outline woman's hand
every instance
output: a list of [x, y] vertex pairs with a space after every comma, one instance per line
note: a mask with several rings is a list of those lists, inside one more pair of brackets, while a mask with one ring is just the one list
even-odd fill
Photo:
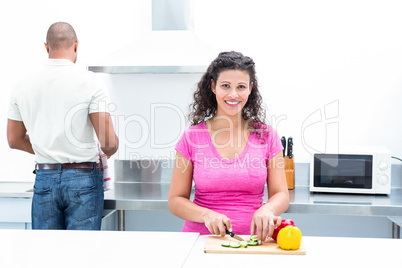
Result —
[[258, 238], [258, 243], [260, 244], [264, 241], [265, 241], [267, 237], [272, 237], [272, 236], [274, 229], [280, 225], [282, 220], [280, 216], [274, 216], [274, 215], [271, 209], [265, 205], [261, 207], [254, 213], [253, 218], [251, 224], [251, 228], [250, 232], [252, 236], [253, 235], [257, 234]]
[[211, 234], [219, 235], [223, 238], [226, 234], [226, 230], [227, 228], [230, 232], [232, 228], [230, 219], [224, 215], [210, 210], [205, 214], [204, 220], [204, 224], [208, 229]]

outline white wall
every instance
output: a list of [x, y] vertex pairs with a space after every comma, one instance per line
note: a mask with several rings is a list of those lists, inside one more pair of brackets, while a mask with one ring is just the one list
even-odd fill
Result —
[[114, 158], [127, 160], [148, 159], [155, 160], [162, 159], [174, 159], [175, 155], [174, 147], [184, 130], [187, 126], [186, 117], [189, 110], [188, 106], [192, 99], [192, 95], [194, 91], [201, 74], [111, 74], [104, 77], [111, 91], [111, 98], [116, 109], [111, 111], [111, 115], [116, 127], [116, 132], [119, 137], [119, 149]]
[[[195, 33], [215, 50], [238, 50], [254, 58], [264, 99], [269, 111], [269, 119], [281, 135], [294, 137], [296, 162], [309, 162], [309, 154], [315, 150], [322, 151], [350, 143], [388, 146], [395, 156], [402, 157], [402, 142], [398, 141], [402, 134], [401, 118], [402, 80], [402, 2], [389, 0], [289, 1], [262, 1], [258, 0], [238, 1], [194, 0]], [[149, 0], [83, 1], [35, 1], [0, 1], [0, 31], [2, 35], [0, 46], [2, 54], [0, 104], [0, 146], [1, 180], [33, 180], [33, 156], [9, 149], [6, 140], [6, 118], [9, 93], [15, 80], [23, 79], [22, 72], [46, 58], [43, 42], [49, 25], [56, 21], [68, 21], [75, 27], [80, 41], [80, 47], [78, 64], [91, 65], [127, 44], [145, 31], [144, 25], [149, 26], [149, 13], [143, 10], [149, 5]], [[116, 106], [116, 115], [122, 110], [121, 116], [141, 115], [142, 111], [137, 108], [149, 105], [159, 96], [184, 110], [188, 106], [189, 92], [173, 98], [166, 92], [177, 92], [170, 87], [193, 88], [195, 77], [185, 77], [180, 81], [169, 81], [170, 88], [159, 87], [154, 89], [144, 90], [146, 86], [152, 85], [146, 79], [135, 76], [118, 80], [106, 75]], [[129, 100], [145, 100], [138, 105], [122, 105]], [[125, 89], [118, 84], [131, 83], [132, 90]], [[164, 150], [160, 155], [166, 155], [172, 148]], [[148, 155], [148, 145], [141, 149]], [[176, 129], [172, 129], [169, 135], [174, 135]]]

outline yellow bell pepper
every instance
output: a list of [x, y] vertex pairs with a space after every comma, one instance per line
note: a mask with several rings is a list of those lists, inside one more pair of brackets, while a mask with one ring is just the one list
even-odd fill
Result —
[[295, 226], [288, 225], [280, 230], [278, 234], [277, 240], [277, 244], [278, 244], [280, 248], [287, 250], [295, 250], [299, 248], [301, 244], [302, 234], [299, 228]]

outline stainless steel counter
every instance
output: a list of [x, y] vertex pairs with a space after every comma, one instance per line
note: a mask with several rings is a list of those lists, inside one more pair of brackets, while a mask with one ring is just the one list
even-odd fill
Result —
[[[289, 190], [290, 198], [290, 203], [287, 212], [294, 213], [333, 215], [368, 216], [380, 216], [389, 217], [393, 225], [393, 237], [399, 237], [400, 226], [391, 219], [402, 216], [402, 188], [392, 188], [390, 195], [368, 195], [344, 194], [310, 193], [308, 186], [298, 186], [293, 190]], [[125, 210], [168, 210], [168, 201], [169, 183], [138, 183], [115, 183], [115, 189], [105, 194], [105, 209], [113, 209], [118, 210], [119, 231], [125, 229]], [[268, 199], [266, 191], [264, 197], [264, 202]], [[194, 188], [191, 195], [194, 196]]]
[[[290, 204], [287, 213], [294, 213], [332, 215], [371, 216], [377, 216], [388, 217], [393, 223], [394, 233], [398, 235], [400, 226], [397, 222], [392, 220], [402, 218], [402, 188], [392, 188], [390, 195], [372, 195], [342, 194], [310, 193], [308, 186], [296, 186], [295, 190], [290, 190]], [[124, 230], [125, 210], [169, 210], [168, 203], [169, 183], [161, 182], [116, 182], [113, 190], [105, 192], [105, 196], [104, 209], [118, 210], [119, 229]], [[26, 182], [22, 183], [12, 182], [0, 182], [0, 197], [28, 198], [32, 198], [32, 189], [33, 183]], [[267, 192], [265, 192], [264, 201], [267, 201]], [[194, 196], [194, 188], [191, 195]]]
[[299, 186], [294, 190], [290, 190], [290, 203], [288, 213], [320, 214], [327, 215], [343, 215], [366, 216], [402, 216], [402, 188], [392, 188], [390, 195], [372, 195], [350, 194], [344, 194], [310, 193], [308, 185], [303, 187]]
[[105, 209], [130, 210], [169, 210], [167, 201], [168, 201], [169, 183], [115, 183], [114, 189], [105, 193], [105, 204], [104, 202]]
[[[287, 213], [296, 213], [336, 215], [375, 216], [402, 216], [402, 188], [393, 188], [390, 195], [367, 195], [310, 193], [308, 186], [298, 186], [293, 190], [289, 190], [290, 196], [290, 204]], [[105, 193], [105, 208], [109, 209], [126, 210], [168, 210], [168, 206], [167, 202], [169, 189], [169, 183], [116, 183], [114, 190]], [[267, 192], [265, 192], [264, 201], [267, 201]], [[191, 194], [194, 195], [194, 188]]]
[[[390, 195], [370, 195], [344, 194], [310, 193], [308, 186], [296, 186], [295, 190], [289, 190], [290, 196], [290, 205], [287, 211], [289, 213], [321, 214], [332, 215], [376, 216], [397, 217], [402, 217], [402, 188], [392, 188]], [[168, 210], [168, 201], [169, 183], [153, 182], [149, 183], [143, 182], [116, 182], [113, 190], [105, 192], [105, 209], [128, 210]], [[21, 198], [32, 198], [32, 192], [33, 182], [0, 182], [0, 197]], [[267, 201], [267, 192], [265, 192], [264, 201]], [[195, 193], [193, 188], [192, 195]]]

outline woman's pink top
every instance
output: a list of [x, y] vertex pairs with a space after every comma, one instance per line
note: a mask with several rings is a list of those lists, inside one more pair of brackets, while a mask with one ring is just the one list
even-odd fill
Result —
[[[195, 194], [193, 202], [198, 205], [212, 210], [225, 215], [231, 220], [233, 233], [246, 235], [250, 234], [250, 225], [254, 212], [263, 205], [264, 188], [267, 180], [267, 161], [283, 150], [282, 144], [276, 131], [270, 126], [266, 126], [266, 131], [260, 138], [254, 132], [250, 136], [244, 151], [233, 159], [229, 160], [221, 157], [212, 142], [211, 138], [204, 122], [198, 125], [189, 127], [183, 134], [175, 148], [179, 152], [193, 164], [193, 177], [195, 190]], [[210, 234], [204, 223], [200, 223], [185, 221], [183, 232], [198, 232], [201, 234]]]

